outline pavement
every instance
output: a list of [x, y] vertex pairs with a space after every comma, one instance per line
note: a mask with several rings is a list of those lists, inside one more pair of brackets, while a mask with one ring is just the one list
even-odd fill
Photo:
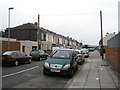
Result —
[[65, 88], [71, 89], [72, 88], [86, 89], [90, 88], [89, 89], [91, 88], [91, 90], [95, 89], [96, 90], [96, 89], [99, 90], [108, 90], [106, 89], [113, 90], [119, 90], [118, 87], [119, 87], [118, 82], [118, 76], [116, 72], [115, 72], [113, 68], [112, 70], [112, 66], [107, 63], [106, 60], [102, 60], [100, 56], [99, 57], [99, 52], [98, 51], [92, 52], [91, 56], [92, 55], [94, 55], [89, 57], [91, 58], [87, 59], [86, 60], [86, 61], [82, 68], [83, 69], [78, 70], [78, 71], [73, 78], [69, 80], [67, 84], [66, 83]]

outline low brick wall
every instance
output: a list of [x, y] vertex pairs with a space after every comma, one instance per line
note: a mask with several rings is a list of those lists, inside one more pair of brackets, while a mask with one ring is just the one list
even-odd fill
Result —
[[120, 74], [120, 48], [107, 48], [106, 51], [105, 56], [106, 54], [106, 59]]
[[[20, 50], [20, 42], [15, 42], [11, 41], [10, 44], [10, 50]], [[8, 41], [2, 41], [2, 53], [6, 51], [8, 51]]]

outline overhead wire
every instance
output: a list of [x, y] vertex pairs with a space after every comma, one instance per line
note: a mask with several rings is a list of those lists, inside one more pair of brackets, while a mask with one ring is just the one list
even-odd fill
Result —
[[98, 12], [89, 12], [91, 13], [88, 12], [86, 13], [81, 13], [69, 14], [58, 14], [54, 15], [56, 14], [46, 15], [42, 15], [42, 14], [39, 16], [72, 16], [83, 15], [96, 14], [98, 14]]

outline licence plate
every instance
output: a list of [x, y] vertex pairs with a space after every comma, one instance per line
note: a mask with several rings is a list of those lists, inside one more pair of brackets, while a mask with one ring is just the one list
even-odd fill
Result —
[[51, 72], [60, 72], [60, 70], [57, 70], [51, 69]]

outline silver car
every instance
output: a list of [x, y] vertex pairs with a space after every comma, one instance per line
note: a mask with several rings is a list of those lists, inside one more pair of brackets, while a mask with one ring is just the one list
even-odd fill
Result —
[[89, 53], [88, 49], [81, 49], [81, 54], [84, 54], [84, 57], [87, 58], [89, 57]]

